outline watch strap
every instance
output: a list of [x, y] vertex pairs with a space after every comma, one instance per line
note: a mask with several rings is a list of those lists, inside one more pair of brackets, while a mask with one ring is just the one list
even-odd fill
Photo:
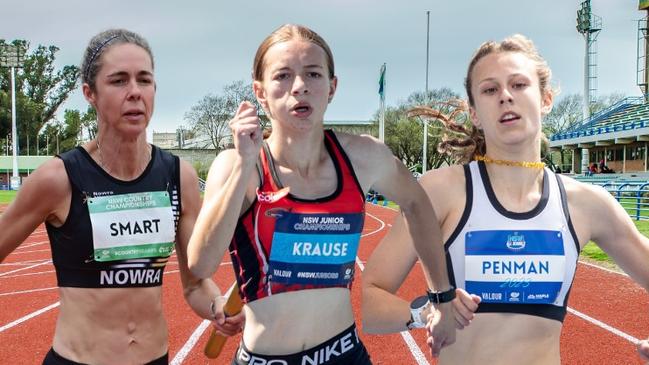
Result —
[[446, 303], [452, 301], [456, 296], [455, 288], [452, 286], [447, 290], [442, 292], [434, 291], [427, 290], [428, 299], [431, 303], [438, 304]]

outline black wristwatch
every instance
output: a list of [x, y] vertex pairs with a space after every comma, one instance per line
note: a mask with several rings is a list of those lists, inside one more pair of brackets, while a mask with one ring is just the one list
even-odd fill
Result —
[[446, 303], [452, 301], [456, 296], [455, 287], [451, 286], [448, 290], [441, 292], [427, 290], [427, 294], [428, 298], [431, 303], [436, 304]]

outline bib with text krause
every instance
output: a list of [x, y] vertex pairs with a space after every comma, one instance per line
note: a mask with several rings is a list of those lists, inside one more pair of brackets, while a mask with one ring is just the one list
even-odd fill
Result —
[[363, 213], [347, 214], [343, 213], [307, 214], [284, 212], [276, 217], [275, 229], [270, 254], [268, 275], [271, 281], [284, 284], [339, 285], [346, 285], [353, 279], [355, 260], [363, 224]]
[[554, 304], [560, 291], [564, 277], [565, 261], [563, 238], [561, 231], [533, 230], [496, 230], [492, 231], [467, 231], [465, 242], [465, 270], [466, 290], [481, 297], [483, 302], [517, 304]]
[[169, 256], [174, 249], [175, 233], [175, 226], [173, 213], [168, 192], [164, 191], [157, 191], [96, 197], [87, 199], [93, 235], [94, 257], [95, 261], [114, 261], [118, 260]]

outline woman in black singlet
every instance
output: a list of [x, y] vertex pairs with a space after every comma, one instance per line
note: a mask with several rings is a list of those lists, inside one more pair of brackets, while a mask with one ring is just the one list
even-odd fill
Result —
[[[368, 135], [353, 135], [323, 130], [324, 114], [336, 91], [337, 82], [331, 50], [319, 35], [304, 26], [284, 25], [267, 37], [258, 48], [253, 67], [253, 91], [272, 122], [272, 134], [263, 142], [257, 111], [250, 102], [243, 102], [230, 123], [235, 147], [218, 155], [209, 172], [204, 203], [189, 245], [189, 267], [196, 276], [206, 278], [214, 274], [228, 245], [243, 301], [246, 321], [241, 345], [232, 364], [272, 363], [277, 364], [368, 364], [370, 360], [355, 330], [349, 289], [354, 275], [356, 257], [364, 213], [364, 197], [371, 187], [399, 204], [408, 223], [432, 286], [440, 290], [448, 290], [443, 252], [437, 238], [439, 230], [427, 220], [435, 215], [425, 195], [407, 169], [394, 157], [383, 143]], [[434, 334], [436, 341], [434, 351], [453, 341], [454, 329], [450, 304], [441, 304], [443, 321]], [[408, 313], [398, 312], [393, 314], [406, 320]]]
[[[200, 317], [212, 319], [211, 302], [221, 294], [211, 279], [196, 279], [187, 269], [186, 248], [200, 205], [197, 175], [190, 165], [146, 142], [146, 129], [153, 113], [155, 92], [153, 57], [147, 42], [141, 36], [126, 30], [115, 29], [102, 32], [91, 39], [81, 66], [83, 95], [97, 113], [98, 132], [96, 139], [48, 161], [26, 179], [15, 200], [0, 217], [0, 261], [21, 244], [38, 225], [45, 222], [50, 240], [60, 296], [60, 306], [52, 347], [43, 364], [168, 364], [167, 326], [163, 315], [161, 299], [164, 268], [174, 248], [187, 302]], [[219, 327], [225, 333], [235, 333], [243, 317]]]
[[[486, 42], [475, 53], [469, 65], [465, 84], [472, 127], [466, 128], [443, 115], [439, 119], [446, 124], [448, 134], [438, 149], [450, 152], [459, 164], [430, 171], [419, 180], [437, 213], [452, 275], [451, 280], [460, 289], [453, 303], [458, 328], [464, 328], [457, 336], [457, 342], [441, 351], [440, 364], [560, 364], [560, 337], [580, 249], [591, 240], [605, 250], [625, 272], [645, 289], [649, 289], [649, 240], [637, 230], [627, 213], [607, 191], [600, 187], [579, 182], [565, 175], [555, 174], [541, 162], [542, 118], [551, 111], [554, 94], [550, 84], [551, 71], [530, 40], [520, 35], [515, 35], [500, 42]], [[417, 260], [401, 220], [399, 219], [369, 260], [363, 279], [365, 302], [377, 301], [394, 304], [388, 311], [407, 307], [407, 302], [395, 300], [394, 293]], [[364, 328], [376, 332], [393, 332], [403, 325], [365, 305], [363, 309]], [[437, 117], [441, 113], [430, 109], [420, 109], [414, 113]], [[610, 359], [588, 359], [584, 362], [606, 362]]]

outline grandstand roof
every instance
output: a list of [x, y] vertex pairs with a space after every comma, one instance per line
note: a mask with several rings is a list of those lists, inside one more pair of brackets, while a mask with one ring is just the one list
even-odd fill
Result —
[[555, 134], [550, 137], [550, 147], [555, 148], [565, 147], [569, 148], [579, 146], [588, 148], [600, 145], [625, 144], [637, 141], [649, 141], [649, 103], [645, 103], [644, 97], [628, 97], [594, 115], [586, 121], [570, 127], [566, 130]]

